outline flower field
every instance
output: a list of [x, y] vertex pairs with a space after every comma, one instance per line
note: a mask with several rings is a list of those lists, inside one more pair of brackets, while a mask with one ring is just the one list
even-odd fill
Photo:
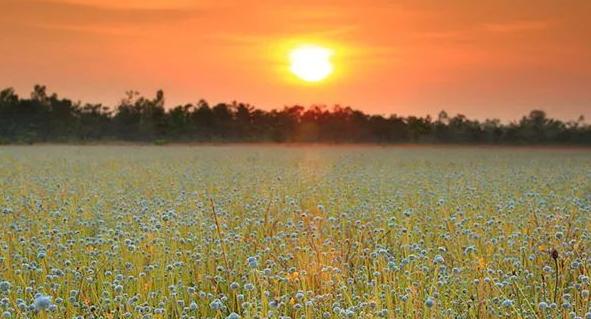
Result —
[[512, 148], [321, 146], [252, 146], [17, 146], [0, 148], [0, 318], [495, 318], [591, 318], [591, 151], [580, 149], [534, 149]]

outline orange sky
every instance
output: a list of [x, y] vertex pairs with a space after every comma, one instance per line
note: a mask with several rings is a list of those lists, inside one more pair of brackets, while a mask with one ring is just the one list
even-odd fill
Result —
[[[211, 102], [239, 100], [267, 109], [286, 105], [320, 103], [349, 105], [371, 113], [414, 115], [435, 114], [445, 108], [450, 114], [463, 113], [470, 117], [515, 119], [533, 108], [542, 108], [552, 116], [564, 119], [575, 119], [581, 114], [591, 117], [591, 0], [552, 1], [526, 1], [354, 0], [332, 1], [306, 0], [243, 0], [239, 1], [217, 0], [54, 0], [0, 0], [0, 87], [14, 87], [21, 94], [27, 94], [35, 83], [46, 84], [50, 90], [71, 98], [114, 105], [130, 88], [151, 96], [158, 87], [164, 89], [168, 106], [204, 98]], [[334, 47], [335, 75], [317, 85], [307, 85], [293, 79], [287, 71], [287, 49], [302, 42]]]

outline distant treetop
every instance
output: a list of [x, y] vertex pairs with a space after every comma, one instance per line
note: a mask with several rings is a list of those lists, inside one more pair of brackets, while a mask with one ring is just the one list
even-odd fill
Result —
[[164, 92], [159, 90], [154, 98], [147, 98], [134, 91], [129, 91], [116, 107], [77, 102], [48, 93], [45, 86], [36, 85], [29, 98], [20, 98], [11, 87], [0, 91], [0, 143], [71, 142], [102, 141], [126, 141], [164, 143], [169, 142], [272, 142], [282, 143], [299, 142], [326, 143], [443, 143], [466, 144], [506, 144], [531, 145], [536, 144], [591, 145], [591, 126], [586, 124], [582, 116], [575, 121], [565, 122], [550, 118], [541, 110], [534, 110], [519, 120], [506, 124], [496, 119], [482, 121], [472, 120], [461, 114], [451, 117], [443, 110], [434, 121], [430, 116], [421, 117], [413, 116], [403, 117], [395, 115], [386, 116], [366, 114], [361, 111], [337, 105], [330, 107], [314, 105], [306, 108], [298, 105], [265, 111], [248, 104], [236, 102], [220, 103], [210, 106], [205, 100], [166, 109]]

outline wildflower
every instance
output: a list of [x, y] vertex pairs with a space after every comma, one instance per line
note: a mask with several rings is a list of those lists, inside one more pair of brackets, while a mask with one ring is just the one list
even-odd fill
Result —
[[430, 297], [428, 297], [425, 302], [425, 305], [429, 308], [433, 307], [435, 303], [435, 301]]
[[564, 309], [568, 309], [572, 308], [572, 304], [570, 302], [566, 301], [565, 300], [562, 304], [562, 306]]
[[210, 308], [213, 310], [219, 310], [223, 308], [223, 304], [221, 300], [217, 299], [214, 299], [210, 304]]
[[46, 310], [50, 307], [51, 303], [51, 297], [42, 295], [38, 295], [35, 299], [33, 305], [36, 311]]
[[0, 281], [0, 291], [5, 292], [6, 292], [10, 290], [11, 286], [10, 282], [6, 281]]
[[467, 255], [476, 251], [476, 249], [474, 245], [469, 245], [471, 246], [467, 246], [464, 250], [464, 254], [466, 254]]
[[389, 263], [388, 261], [388, 269], [391, 271], [398, 271], [399, 269], [399, 268], [395, 262], [394, 261], [390, 261]]
[[236, 282], [232, 282], [230, 285], [230, 289], [236, 290], [236, 289], [240, 288], [240, 284]]
[[405, 217], [409, 217], [411, 216], [413, 212], [412, 209], [405, 209], [403, 212], [403, 213]]
[[252, 256], [250, 257], [248, 257], [247, 262], [249, 266], [249, 267], [253, 268], [257, 268], [258, 264], [257, 258]]
[[505, 299], [502, 303], [502, 307], [503, 306], [508, 308], [513, 306], [513, 300], [509, 299]]
[[241, 317], [241, 316], [234, 312], [231, 312], [233, 313], [229, 313], [231, 314], [227, 316], [227, 319], [240, 319]]
[[553, 271], [552, 267], [551, 267], [547, 265], [543, 267], [543, 271], [547, 273], [549, 273], [553, 272]]

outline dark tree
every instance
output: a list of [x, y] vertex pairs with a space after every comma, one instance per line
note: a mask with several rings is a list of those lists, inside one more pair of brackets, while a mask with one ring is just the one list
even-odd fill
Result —
[[370, 115], [354, 109], [337, 105], [331, 108], [321, 105], [315, 105], [308, 108], [297, 105], [266, 111], [245, 103], [218, 103], [212, 107], [203, 99], [194, 104], [180, 105], [166, 109], [164, 91], [157, 91], [154, 98], [146, 98], [134, 91], [129, 91], [119, 104], [113, 108], [98, 104], [84, 104], [59, 97], [55, 94], [48, 94], [45, 86], [36, 85], [29, 98], [20, 98], [11, 87], [0, 91], [0, 143], [64, 142], [105, 141], [119, 140], [161, 143], [167, 141], [194, 142], [309, 142], [332, 143], [427, 143], [482, 144], [540, 144], [591, 145], [591, 127], [581, 117], [575, 121], [562, 122], [548, 117], [544, 111], [534, 110], [516, 122], [505, 124], [496, 119], [488, 119], [482, 122], [470, 119], [461, 114], [451, 116], [442, 110], [435, 121], [431, 117]]

